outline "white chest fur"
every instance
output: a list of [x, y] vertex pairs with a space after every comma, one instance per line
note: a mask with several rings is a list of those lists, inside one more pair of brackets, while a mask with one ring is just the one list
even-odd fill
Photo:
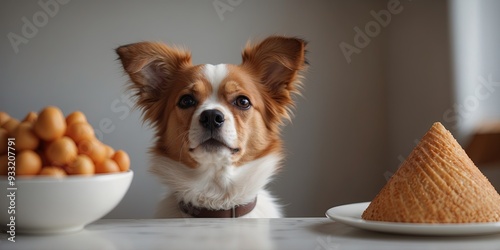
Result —
[[151, 172], [155, 173], [160, 179], [165, 184], [170, 188], [171, 194], [164, 199], [159, 205], [157, 217], [186, 217], [178, 208], [178, 201], [188, 202], [198, 207], [203, 207], [211, 209], [229, 209], [234, 206], [250, 202], [258, 195], [257, 204], [253, 211], [243, 217], [281, 217], [281, 212], [274, 199], [264, 188], [273, 175], [277, 165], [281, 158], [277, 155], [271, 154], [238, 167], [236, 167], [226, 164], [214, 164], [211, 160], [194, 169], [189, 168], [181, 164], [166, 157], [154, 157], [152, 163]]

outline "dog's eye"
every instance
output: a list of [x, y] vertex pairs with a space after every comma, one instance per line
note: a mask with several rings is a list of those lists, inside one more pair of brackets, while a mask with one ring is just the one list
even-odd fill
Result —
[[250, 108], [251, 107], [251, 103], [249, 99], [245, 96], [238, 96], [235, 100], [233, 104], [234, 105], [238, 107], [239, 109], [246, 110]]
[[192, 95], [183, 95], [180, 99], [177, 105], [178, 105], [179, 108], [184, 109], [186, 109], [195, 106], [197, 103], [195, 99]]

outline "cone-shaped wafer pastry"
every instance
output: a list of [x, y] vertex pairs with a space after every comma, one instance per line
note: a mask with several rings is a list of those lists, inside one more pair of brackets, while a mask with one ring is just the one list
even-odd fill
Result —
[[500, 222], [500, 196], [492, 185], [474, 164], [451, 134], [441, 123], [435, 123], [425, 135], [396, 172], [373, 200], [361, 217], [366, 220], [394, 222], [421, 223], [461, 223], [484, 222]]

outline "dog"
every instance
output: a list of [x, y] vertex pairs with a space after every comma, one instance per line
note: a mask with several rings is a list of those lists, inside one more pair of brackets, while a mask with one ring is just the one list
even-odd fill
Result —
[[190, 51], [157, 42], [141, 42], [117, 47], [116, 52], [125, 72], [130, 78], [129, 89], [134, 93], [137, 107], [142, 110], [143, 120], [154, 128], [156, 140], [150, 151], [152, 157], [151, 171], [172, 191], [159, 205], [156, 218], [215, 217], [282, 218], [282, 210], [275, 198], [264, 188], [281, 167], [284, 155], [280, 131], [285, 122], [291, 118], [291, 110], [294, 106], [293, 96], [300, 93], [304, 71], [308, 64], [305, 57], [307, 42], [296, 37], [272, 36], [252, 45], [248, 43], [242, 53], [241, 65], [223, 64], [192, 65]]

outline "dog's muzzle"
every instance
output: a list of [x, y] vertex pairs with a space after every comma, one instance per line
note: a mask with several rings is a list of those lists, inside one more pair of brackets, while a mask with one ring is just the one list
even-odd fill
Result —
[[234, 148], [229, 145], [222, 135], [222, 129], [225, 121], [225, 117], [223, 113], [219, 110], [215, 109], [209, 109], [202, 112], [199, 117], [199, 121], [200, 125], [204, 128], [203, 135], [202, 139], [200, 144], [194, 148], [190, 148], [190, 151], [193, 151], [199, 146], [203, 147], [206, 151], [211, 152], [216, 152], [222, 148], [226, 148], [230, 150], [232, 154], [239, 152], [241, 150], [238, 148]]

